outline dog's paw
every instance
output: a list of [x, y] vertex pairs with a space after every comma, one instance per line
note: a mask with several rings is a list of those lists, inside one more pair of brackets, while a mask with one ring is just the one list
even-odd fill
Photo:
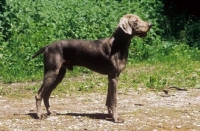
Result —
[[47, 109], [47, 115], [52, 116], [58, 115], [57, 114], [57, 112], [55, 111], [53, 111], [49, 109]]
[[39, 114], [41, 115], [37, 115], [38, 119], [42, 120], [47, 118], [49, 116], [46, 114]]
[[115, 121], [113, 122], [118, 123], [124, 123], [124, 120], [119, 117], [113, 120]]
[[57, 116], [59, 114], [57, 112], [53, 111], [52, 111], [48, 113], [48, 115], [53, 116]]

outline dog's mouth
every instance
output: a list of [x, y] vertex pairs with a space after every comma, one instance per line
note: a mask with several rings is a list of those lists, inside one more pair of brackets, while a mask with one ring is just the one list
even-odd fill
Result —
[[147, 36], [147, 32], [143, 33], [140, 33], [136, 36], [141, 37], [146, 37]]
[[139, 37], [146, 37], [147, 36], [147, 32], [150, 30], [153, 25], [153, 24], [150, 23], [146, 24], [148, 25], [145, 32], [145, 30], [144, 30], [139, 33], [138, 34]]

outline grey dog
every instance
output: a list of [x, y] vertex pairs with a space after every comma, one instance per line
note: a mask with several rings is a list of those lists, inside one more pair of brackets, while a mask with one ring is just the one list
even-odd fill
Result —
[[42, 98], [48, 115], [57, 115], [50, 110], [49, 98], [51, 93], [62, 80], [66, 72], [66, 69], [73, 70], [73, 66], [82, 66], [99, 73], [108, 76], [108, 89], [107, 96], [106, 105], [108, 109], [108, 114], [112, 117], [114, 122], [119, 123], [125, 122], [120, 118], [117, 112], [117, 90], [118, 78], [120, 74], [125, 68], [128, 55], [128, 52], [131, 40], [134, 36], [145, 37], [153, 24], [145, 22], [135, 15], [131, 14], [128, 14], [123, 16], [120, 20], [118, 25], [111, 37], [92, 41], [88, 40], [78, 40], [74, 39], [57, 41], [42, 48], [36, 53], [33, 56], [33, 58], [42, 53], [44, 53], [44, 76], [43, 83], [36, 96], [35, 95], [37, 111], [37, 116], [40, 120], [46, 117], [46, 115], [41, 113], [41, 104]]

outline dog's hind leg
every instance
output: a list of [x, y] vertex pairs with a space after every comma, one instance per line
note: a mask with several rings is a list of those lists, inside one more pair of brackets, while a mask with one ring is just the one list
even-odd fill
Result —
[[36, 96], [35, 97], [36, 101], [37, 115], [39, 119], [42, 119], [46, 117], [46, 116], [41, 114], [41, 102], [44, 97], [46, 93], [46, 91], [47, 93], [49, 89], [52, 90], [49, 88], [53, 87], [54, 84], [57, 78], [58, 74], [59, 73], [55, 73], [60, 71], [56, 71], [52, 70], [54, 71], [47, 71], [45, 74], [44, 78], [43, 83]]
[[55, 81], [51, 86], [45, 93], [43, 98], [44, 102], [44, 104], [46, 108], [48, 115], [56, 115], [56, 113], [52, 112], [50, 109], [49, 98], [51, 93], [62, 80], [64, 78], [66, 71], [66, 69], [65, 68], [61, 68], [57, 77]]
[[53, 56], [51, 53], [47, 52], [48, 53], [44, 55], [44, 64], [45, 62], [44, 69], [44, 76], [43, 83], [36, 96], [35, 97], [36, 100], [37, 116], [40, 119], [42, 119], [46, 117], [46, 115], [42, 115], [41, 110], [41, 102], [43, 98], [47, 111], [47, 113], [52, 113], [49, 110], [49, 103], [48, 101], [50, 94], [57, 85], [58, 85], [59, 81], [61, 81], [64, 76], [65, 70], [60, 68], [62, 67], [62, 58], [61, 56], [57, 54], [53, 54]]

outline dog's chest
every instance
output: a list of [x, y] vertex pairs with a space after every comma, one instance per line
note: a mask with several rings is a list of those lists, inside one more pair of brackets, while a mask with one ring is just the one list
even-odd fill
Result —
[[115, 57], [114, 55], [111, 59], [113, 67], [113, 69], [114, 69], [119, 73], [125, 69], [126, 65], [126, 59], [124, 58], [119, 58], [119, 57], [117, 54]]

